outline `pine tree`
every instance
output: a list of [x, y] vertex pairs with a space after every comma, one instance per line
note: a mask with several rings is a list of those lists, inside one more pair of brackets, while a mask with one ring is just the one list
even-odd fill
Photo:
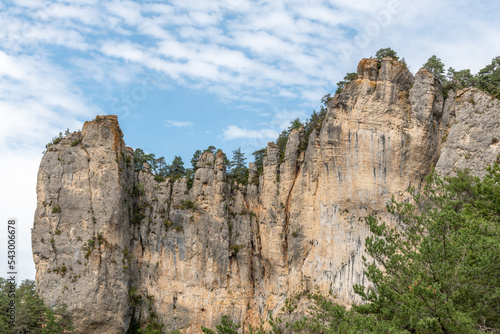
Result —
[[477, 77], [472, 74], [469, 69], [457, 71], [451, 67], [448, 70], [446, 75], [449, 88], [453, 89], [458, 90], [468, 87], [477, 86]]
[[256, 151], [251, 154], [254, 156], [254, 160], [255, 166], [257, 170], [257, 176], [262, 174], [263, 172], [263, 160], [266, 154], [267, 154], [267, 150], [266, 148], [262, 148], [262, 149]]
[[446, 79], [444, 75], [445, 69], [444, 71], [445, 66], [441, 59], [439, 58], [435, 55], [432, 55], [428, 60], [423, 66], [423, 68], [428, 70], [433, 76], [434, 78], [439, 80], [443, 85], [446, 81]]
[[347, 84], [357, 79], [357, 73], [355, 72], [351, 72], [353, 73], [347, 73], [342, 81], [339, 81], [337, 84], [337, 89], [335, 93], [335, 94], [339, 94], [345, 87]]
[[241, 151], [241, 147], [237, 148], [239, 149], [233, 151], [233, 155], [232, 159], [229, 164], [230, 170], [229, 177], [234, 180], [238, 183], [245, 184], [248, 182], [248, 169], [246, 166], [246, 159], [244, 154], [245, 153]]
[[197, 166], [196, 165], [202, 153], [202, 151], [200, 150], [196, 150], [191, 160], [192, 170], [195, 171], [197, 170]]
[[478, 88], [487, 92], [495, 97], [495, 98], [500, 99], [500, 56], [496, 56], [498, 57], [493, 58], [492, 62], [484, 68], [479, 71], [478, 76]]
[[227, 315], [222, 315], [221, 320], [221, 324], [217, 325], [216, 326], [217, 332], [202, 326], [201, 328], [204, 333], [209, 334], [238, 334], [238, 330], [241, 326], [240, 324], [236, 324], [231, 321]]
[[169, 172], [169, 176], [174, 180], [180, 179], [180, 178], [184, 176], [186, 171], [184, 167], [184, 164], [181, 157], [176, 155], [170, 166]]
[[211, 145], [206, 149], [205, 148], [204, 152], [208, 152], [214, 154], [215, 154], [217, 150], [215, 146]]
[[397, 52], [392, 49], [388, 47], [389, 48], [385, 48], [379, 49], [376, 53], [375, 58], [380, 59], [382, 59], [386, 57], [390, 57], [397, 61], [400, 58], [397, 56]]
[[372, 315], [389, 327], [421, 333], [473, 333], [477, 331], [500, 331], [500, 167], [495, 165], [488, 169], [488, 175], [482, 180], [465, 172], [458, 172], [457, 176], [441, 179], [434, 175], [429, 178], [427, 186], [420, 194], [412, 190], [412, 202], [392, 203], [388, 208], [390, 212], [397, 216], [402, 224], [401, 228], [392, 228], [370, 216], [368, 221], [372, 235], [366, 239], [366, 250], [376, 261], [365, 260], [367, 277], [374, 285], [369, 288], [357, 285], [354, 290], [368, 303], [353, 308], [359, 312]]
[[19, 286], [16, 291], [16, 320], [14, 325], [12, 328], [13, 333], [29, 333], [37, 329], [41, 328], [44, 321], [45, 314], [47, 309], [40, 297], [36, 294], [34, 281], [30, 280], [24, 280]]

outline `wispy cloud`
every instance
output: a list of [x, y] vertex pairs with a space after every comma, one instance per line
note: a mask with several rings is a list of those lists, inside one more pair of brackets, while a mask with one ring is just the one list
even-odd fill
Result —
[[272, 129], [268, 129], [254, 130], [241, 128], [235, 125], [229, 125], [223, 132], [223, 140], [243, 139], [241, 138], [248, 139], [274, 139], [278, 136], [278, 132]]
[[165, 126], [172, 127], [176, 127], [180, 128], [187, 127], [192, 127], [194, 124], [192, 122], [188, 121], [181, 121], [169, 120], [165, 120], [164, 123]]
[[[6, 24], [0, 37], [3, 46], [22, 53], [34, 47], [57, 46], [80, 51], [92, 51], [96, 60], [102, 57], [113, 62], [131, 64], [166, 74], [179, 84], [222, 93], [224, 98], [238, 99], [249, 89], [260, 94], [273, 94], [288, 97], [297, 96], [306, 101], [321, 98], [305, 91], [331, 90], [346, 71], [352, 71], [360, 57], [372, 54], [377, 48], [391, 46], [398, 50], [415, 70], [443, 45], [441, 59], [453, 61], [454, 68], [467, 63], [474, 71], [485, 64], [500, 51], [495, 35], [484, 32], [498, 30], [500, 24], [491, 18], [485, 22], [500, 6], [494, 2], [468, 5], [464, 2], [443, 1], [439, 4], [426, 0], [419, 3], [410, 3], [401, 0], [387, 1], [356, 1], [338, 0], [331, 2], [316, 0], [301, 1], [283, 0], [227, 0], [215, 2], [197, 1], [173, 1], [168, 4], [110, 0], [96, 2], [91, 0], [44, 6], [39, 2], [27, 1], [17, 2], [17, 6], [7, 5], [0, 15], [0, 20]], [[458, 44], [467, 45], [467, 50], [478, 50], [477, 44], [492, 46], [489, 54], [470, 59]], [[466, 21], [470, 24], [445, 28], [453, 22]], [[442, 42], [455, 41], [456, 29], [460, 30], [461, 42]], [[468, 26], [479, 27], [482, 35], [478, 36]], [[129, 66], [123, 66], [122, 71], [127, 73]], [[408, 44], [406, 40], [418, 40]]]

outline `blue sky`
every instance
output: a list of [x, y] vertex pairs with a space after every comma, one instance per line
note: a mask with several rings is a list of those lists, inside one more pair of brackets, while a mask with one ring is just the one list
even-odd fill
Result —
[[[354, 72], [360, 58], [372, 56], [378, 49], [390, 46], [406, 59], [412, 71], [416, 72], [431, 55], [436, 54], [447, 66], [476, 72], [500, 54], [500, 3], [496, 1], [463, 1], [343, 0], [331, 1], [309, 0], [258, 0], [126, 1], [90, 0], [56, 1], [18, 0], [0, 2], [0, 152], [2, 159], [0, 170], [1, 191], [0, 196], [0, 257], [6, 246], [5, 222], [9, 216], [19, 219], [20, 278], [34, 278], [30, 244], [30, 233], [36, 201], [36, 175], [45, 144], [61, 131], [81, 129], [83, 122], [103, 114], [118, 114], [127, 145], [163, 156], [169, 161], [179, 154], [188, 165], [194, 151], [213, 145], [231, 155], [232, 150], [241, 147], [247, 155], [271, 141], [295, 118], [305, 119], [319, 105], [322, 95], [335, 92], [335, 84], [348, 72]], [[0, 276], [5, 276], [4, 260], [0, 259]]]

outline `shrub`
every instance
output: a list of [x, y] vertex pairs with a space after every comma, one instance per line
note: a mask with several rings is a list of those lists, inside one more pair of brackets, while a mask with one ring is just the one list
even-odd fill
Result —
[[182, 201], [181, 200], [180, 207], [181, 209], [185, 209], [196, 210], [196, 203], [193, 201], [189, 199], [188, 200]]
[[81, 139], [75, 139], [71, 142], [71, 146], [73, 147], [76, 146], [81, 143]]

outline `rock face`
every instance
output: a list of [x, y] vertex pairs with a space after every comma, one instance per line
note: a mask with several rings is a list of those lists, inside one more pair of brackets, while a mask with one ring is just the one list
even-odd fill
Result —
[[129, 292], [131, 274], [122, 265], [123, 254], [130, 245], [131, 233], [129, 226], [129, 212], [123, 208], [132, 201], [126, 189], [134, 186], [134, 175], [132, 167], [127, 167], [122, 158], [131, 154], [124, 145], [116, 116], [106, 116], [84, 124], [83, 131], [66, 137], [60, 143], [49, 148], [42, 160], [38, 176], [37, 192], [38, 202], [32, 236], [32, 242], [37, 271], [36, 281], [39, 292], [49, 306], [54, 306], [58, 303], [67, 303], [70, 307], [76, 325], [80, 333], [124, 333], [130, 323]]
[[372, 213], [391, 222], [393, 218], [385, 213], [385, 205], [392, 197], [401, 198], [409, 185], [419, 187], [433, 166], [442, 174], [451, 174], [455, 168], [468, 168], [481, 176], [485, 167], [500, 155], [500, 102], [475, 89], [467, 89], [444, 98], [441, 85], [424, 69], [413, 76], [399, 62], [386, 58], [381, 60], [363, 59], [358, 66], [358, 77], [328, 103], [328, 110], [321, 127], [311, 133], [304, 151], [305, 129], [296, 129], [290, 134], [283, 162], [276, 146], [270, 142], [263, 165], [263, 173], [259, 176], [254, 165], [250, 166], [250, 182], [247, 186], [227, 184], [223, 153], [205, 153], [200, 157], [192, 185], [185, 179], [157, 183], [147, 167], [135, 173], [132, 150], [124, 145], [116, 116], [99, 117], [85, 124], [81, 133], [74, 133], [48, 149], [40, 166], [37, 189], [38, 203], [32, 235], [33, 251], [37, 271], [36, 282], [40, 294], [51, 307], [60, 302], [67, 303], [79, 333], [124, 333], [140, 321], [152, 320], [165, 324], [165, 329], [179, 329], [191, 333], [200, 332], [200, 326], [214, 326], [224, 313], [243, 325], [256, 324], [270, 312], [278, 313], [289, 295], [316, 287], [345, 304], [359, 301], [352, 288], [353, 284], [367, 284], [363, 271], [364, 240], [370, 234], [364, 218]]

